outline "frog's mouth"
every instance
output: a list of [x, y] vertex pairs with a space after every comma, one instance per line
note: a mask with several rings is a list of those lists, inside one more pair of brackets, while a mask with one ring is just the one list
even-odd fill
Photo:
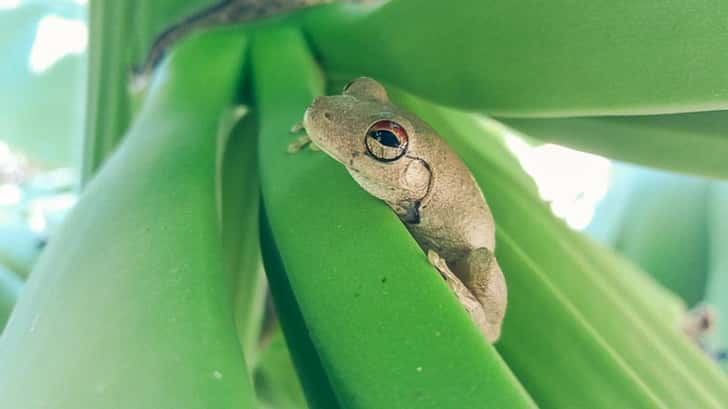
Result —
[[309, 139], [310, 137], [311, 141], [316, 147], [341, 164], [346, 166], [350, 166], [345, 161], [338, 157], [335, 153], [331, 151], [325, 146], [316, 142], [315, 138], [312, 138], [309, 133]]
[[332, 130], [327, 128], [326, 123], [329, 119], [327, 117], [328, 113], [324, 112], [319, 114], [315, 114], [317, 98], [312, 104], [308, 106], [304, 113], [303, 123], [303, 127], [311, 142], [313, 144], [319, 149], [338, 162], [346, 166], [348, 165], [345, 160], [336, 152], [330, 149], [324, 141], [319, 138], [321, 135], [325, 135], [332, 132]]

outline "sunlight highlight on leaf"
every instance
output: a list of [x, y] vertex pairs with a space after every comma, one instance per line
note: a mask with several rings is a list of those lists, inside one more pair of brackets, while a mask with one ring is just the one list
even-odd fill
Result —
[[42, 18], [39, 22], [35, 40], [32, 47], [28, 63], [30, 70], [34, 73], [41, 73], [48, 69], [65, 56], [71, 54], [80, 54], [86, 51], [88, 43], [88, 30], [85, 21], [74, 19], [68, 19], [55, 15], [49, 15]]
[[20, 0], [0, 0], [0, 10], [3, 10], [14, 9], [18, 7], [20, 3]]
[[2, 184], [0, 187], [0, 206], [6, 207], [7, 206], [14, 206], [19, 204], [22, 198], [22, 192], [18, 186], [14, 184]]
[[587, 227], [592, 220], [596, 206], [604, 197], [609, 188], [611, 176], [611, 162], [607, 159], [599, 156], [578, 151], [552, 144], [546, 144], [535, 147], [530, 146], [517, 136], [509, 135], [506, 140], [508, 147], [518, 158], [525, 171], [533, 177], [541, 197], [550, 203], [550, 207], [554, 214], [563, 219], [574, 229], [581, 230]]

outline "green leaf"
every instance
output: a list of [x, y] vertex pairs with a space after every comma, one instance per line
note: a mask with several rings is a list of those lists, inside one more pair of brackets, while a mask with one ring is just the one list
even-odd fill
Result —
[[155, 38], [165, 29], [182, 20], [188, 15], [210, 4], [215, 0], [189, 0], [182, 2], [175, 0], [135, 1], [97, 0], [90, 2], [90, 19], [88, 86], [88, 99], [86, 109], [86, 131], [81, 176], [83, 184], [87, 183], [98, 169], [114, 150], [124, 135], [132, 119], [136, 106], [131, 94], [131, 88], [134, 83], [143, 79], [133, 78], [134, 68], [142, 63]]
[[219, 30], [185, 40], [161, 69], [138, 118], [125, 141], [86, 190], [39, 260], [0, 342], [0, 393], [4, 406], [28, 409], [51, 407], [58, 409], [99, 408], [252, 408], [254, 397], [234, 322], [233, 301], [224, 264], [216, 191], [219, 126], [240, 82], [245, 40], [237, 30]]
[[[518, 164], [499, 142], [499, 135], [487, 134], [474, 115], [436, 107], [421, 100], [400, 96], [397, 100], [426, 120], [445, 138], [470, 167], [493, 211], [498, 227], [499, 244], [496, 250], [509, 286], [509, 305], [499, 350], [540, 406], [555, 407], [580, 407], [586, 403], [608, 407], [692, 406], [719, 407], [717, 403], [727, 399], [728, 379], [711, 371], [705, 358], [665, 319], [655, 318], [662, 310], [644, 302], [644, 295], [637, 286], [642, 280], [625, 280], [626, 275], [617, 271], [624, 267], [556, 219], [530, 188], [526, 190], [505, 166], [518, 169]], [[568, 361], [553, 360], [553, 352], [559, 350], [570, 351]], [[654, 300], [654, 291], [648, 291], [650, 302]]]
[[341, 77], [368, 75], [401, 87], [415, 94], [446, 105], [507, 116], [558, 116], [667, 113], [724, 109], [728, 108], [728, 58], [723, 50], [728, 38], [724, 23], [728, 15], [728, 4], [718, 0], [683, 1], [679, 0], [656, 1], [582, 2], [572, 0], [540, 1], [482, 1], [470, 0], [434, 1], [398, 0], [371, 7], [339, 5], [312, 10], [306, 17], [305, 28], [327, 72]]
[[657, 168], [718, 178], [728, 178], [728, 167], [725, 162], [728, 155], [728, 138], [726, 131], [728, 124], [728, 112], [719, 111], [683, 114], [625, 117], [599, 117], [552, 119], [525, 119], [499, 118], [507, 125], [534, 138], [563, 145], [620, 160]]
[[[713, 225], [706, 220], [707, 200], [711, 182], [703, 179], [665, 173], [647, 169], [632, 168], [629, 180], [622, 179], [629, 187], [629, 193], [620, 198], [624, 207], [619, 218], [612, 221], [613, 238], [612, 245], [617, 251], [649, 273], [670, 290], [681, 296], [689, 306], [694, 306], [703, 299], [711, 255], [708, 250], [710, 243], [709, 235]], [[601, 221], [601, 217], [610, 215], [613, 211], [609, 206], [612, 200], [598, 207], [593, 224], [606, 223], [610, 220]]]
[[284, 333], [286, 342], [303, 388], [308, 405], [313, 408], [326, 408], [336, 409], [340, 407], [329, 378], [322, 364], [321, 359], [313, 343], [300, 308], [292, 289], [279, 251], [273, 239], [271, 229], [267, 222], [268, 219], [263, 211], [260, 219], [261, 243], [266, 274], [275, 304], [275, 310]]
[[235, 289], [235, 316], [240, 339], [249, 367], [255, 365], [259, 339], [263, 317], [267, 288], [265, 281], [259, 239], [259, 205], [260, 199], [257, 169], [257, 125], [253, 116], [246, 113], [232, 131], [222, 159], [221, 178], [221, 220], [225, 270], [235, 280], [230, 286]]
[[129, 92], [129, 77], [131, 72], [129, 40], [133, 38], [133, 8], [125, 2], [111, 1], [91, 1], [89, 12], [89, 43], [88, 86], [86, 108], [86, 122], [81, 169], [81, 184], [87, 184], [103, 163], [112, 153], [125, 134], [131, 120], [132, 110]]
[[280, 327], [276, 326], [266, 343], [254, 372], [255, 387], [258, 400], [271, 408], [284, 409], [306, 409], [307, 407], [301, 386], [298, 379], [282, 333]]
[[301, 120], [305, 108], [324, 88], [301, 34], [293, 30], [258, 32], [252, 51], [254, 87], [261, 126], [260, 153], [262, 189], [268, 223], [308, 332], [341, 406], [350, 408], [416, 407], [421, 408], [488, 407], [533, 407], [533, 403], [494, 350], [470, 321], [464, 310], [393, 212], [358, 186], [342, 166], [320, 152], [287, 153], [287, 145], [298, 136], [290, 134], [291, 125]]
[[135, 66], [139, 67], [143, 64], [152, 45], [158, 36], [170, 28], [184, 21], [207, 8], [227, 1], [223, 0], [156, 0], [152, 2], [143, 0], [132, 0], [133, 5], [128, 7], [134, 11], [134, 46], [132, 61]]

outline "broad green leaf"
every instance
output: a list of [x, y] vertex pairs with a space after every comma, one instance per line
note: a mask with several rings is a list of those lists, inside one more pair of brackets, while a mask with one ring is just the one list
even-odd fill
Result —
[[728, 13], [728, 4], [720, 0], [612, 1], [585, 2], [573, 0], [482, 1], [470, 0], [436, 1], [397, 0], [369, 7], [339, 5], [313, 10], [306, 16], [305, 29], [328, 74], [346, 77], [366, 75], [389, 82], [415, 94], [446, 105], [506, 116], [563, 116], [617, 114], [651, 114], [728, 109], [728, 57], [724, 51], [728, 33], [724, 28]]
[[141, 1], [94, 0], [90, 2], [89, 20], [90, 24], [88, 82], [89, 86], [86, 113], [86, 133], [83, 146], [82, 183], [87, 183], [102, 164], [114, 150], [124, 135], [134, 114], [135, 106], [131, 92], [136, 83], [145, 81], [139, 78], [134, 78], [134, 68], [142, 62], [155, 38], [166, 28], [182, 20], [185, 16], [210, 4], [214, 0], [195, 0], [182, 2], [171, 0]]
[[[299, 121], [306, 107], [324, 88], [301, 34], [296, 30], [258, 32], [252, 51], [253, 77], [256, 105], [259, 109], [261, 182], [265, 209], [272, 236], [306, 327], [340, 405], [347, 408], [376, 408], [533, 407], [532, 401], [495, 351], [472, 324], [463, 309], [393, 212], [358, 186], [341, 166], [321, 152], [304, 151], [294, 155], [287, 153], [287, 145], [298, 136], [290, 134], [291, 125]], [[282, 298], [273, 288], [277, 303]]]
[[159, 72], [140, 114], [124, 142], [86, 190], [60, 230], [54, 236], [38, 262], [0, 342], [0, 394], [4, 406], [23, 409], [134, 408], [252, 408], [254, 396], [235, 325], [229, 274], [225, 271], [217, 199], [218, 133], [222, 119], [240, 83], [245, 41], [237, 30], [220, 30], [184, 41]]
[[254, 370], [254, 379], [257, 397], [259, 402], [267, 407], [279, 409], [306, 409], [307, 407], [301, 386], [296, 374], [281, 328], [276, 326], [268, 336], [261, 352], [259, 361]]
[[296, 369], [309, 406], [313, 408], [327, 408], [336, 409], [341, 407], [338, 401], [330, 380], [322, 364], [321, 359], [313, 343], [309, 329], [306, 324], [300, 308], [292, 289], [279, 251], [274, 242], [264, 207], [260, 218], [261, 244], [266, 275], [275, 304], [275, 310], [284, 333], [286, 342]]
[[[665, 319], [655, 319], [666, 309], [654, 307], [655, 290], [642, 293], [637, 286], [645, 284], [644, 280], [632, 279], [617, 270], [625, 268], [623, 263], [613, 260], [554, 217], [533, 191], [524, 187], [506, 167], [519, 167], [516, 163], [499, 143], [499, 135], [487, 133], [472, 115], [436, 107], [421, 100], [406, 98], [400, 101], [430, 123], [458, 152], [471, 169], [484, 192], [498, 225], [499, 242], [496, 250], [509, 285], [509, 306], [499, 350], [540, 406], [553, 407], [579, 407], [587, 404], [608, 407], [643, 407], [666, 405], [670, 407], [719, 407], [718, 402], [725, 401], [728, 379], [706, 368], [707, 360]], [[555, 350], [571, 351], [569, 361], [553, 360]], [[649, 293], [649, 302], [642, 301]]]
[[226, 144], [222, 160], [220, 187], [222, 236], [225, 268], [228, 274], [236, 280], [230, 286], [235, 289], [235, 315], [240, 339], [249, 367], [255, 365], [267, 291], [263, 269], [259, 237], [259, 204], [260, 200], [257, 169], [257, 127], [253, 116], [247, 113], [232, 130]]
[[728, 178], [728, 166], [725, 161], [728, 156], [728, 112], [718, 111], [697, 113], [625, 117], [598, 117], [551, 119], [529, 119], [499, 118], [507, 125], [533, 138], [563, 145], [624, 161], [657, 168], [724, 179]]
[[139, 0], [132, 0], [129, 9], [133, 10], [134, 16], [134, 49], [132, 59], [133, 64], [138, 68], [142, 65], [152, 45], [159, 36], [171, 28], [183, 23], [209, 7], [226, 2], [218, 0], [157, 0], [153, 1]]
[[131, 101], [129, 93], [130, 61], [130, 48], [127, 44], [133, 37], [133, 8], [126, 2], [106, 0], [90, 2], [89, 17], [88, 89], [85, 117], [86, 121], [81, 168], [81, 183], [86, 185], [112, 152], [125, 134], [131, 120]]

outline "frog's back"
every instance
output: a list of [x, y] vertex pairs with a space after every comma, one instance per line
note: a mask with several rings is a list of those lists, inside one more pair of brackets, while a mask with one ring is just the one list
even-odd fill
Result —
[[491, 212], [480, 189], [468, 168], [444, 140], [425, 124], [421, 123], [417, 127], [423, 131], [420, 135], [422, 145], [415, 154], [429, 164], [432, 177], [428, 195], [421, 200], [419, 223], [407, 225], [413, 235], [423, 248], [435, 250], [446, 258], [455, 257], [472, 249], [483, 247], [493, 250], [495, 245], [495, 227]]

